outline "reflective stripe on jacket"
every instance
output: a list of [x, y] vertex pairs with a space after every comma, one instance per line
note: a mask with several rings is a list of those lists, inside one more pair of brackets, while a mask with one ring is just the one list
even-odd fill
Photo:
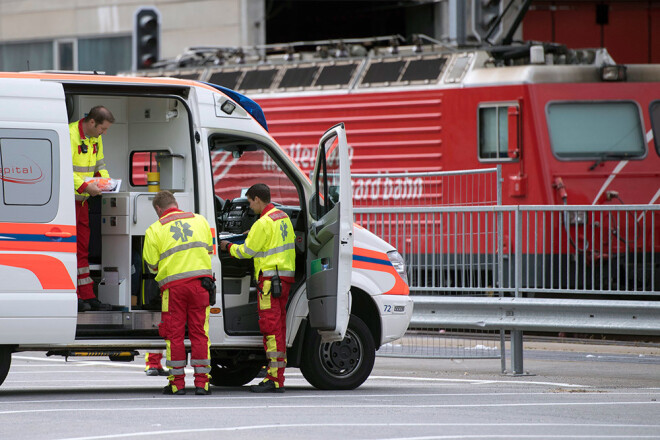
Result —
[[280, 210], [275, 208], [272, 204], [268, 204], [264, 209], [261, 216], [252, 226], [244, 243], [240, 245], [231, 245], [228, 250], [232, 256], [239, 259], [254, 258], [255, 279], [259, 279], [260, 271], [266, 279], [275, 275], [276, 266], [280, 277], [295, 277], [295, 233], [291, 222], [287, 214]]
[[[69, 130], [71, 145], [73, 168], [75, 198], [80, 201], [85, 200], [90, 196], [86, 193], [78, 191], [83, 186], [85, 177], [94, 177], [96, 173], [102, 177], [108, 178], [109, 174], [106, 168], [103, 151], [102, 136], [96, 137], [86, 138], [82, 132], [80, 120], [69, 124]], [[81, 145], [86, 145], [87, 149], [86, 153], [82, 152]]]
[[213, 254], [213, 239], [209, 224], [203, 216], [175, 209], [168, 209], [161, 218], [150, 226], [146, 231], [143, 254], [143, 259], [150, 271], [157, 274], [155, 278], [161, 290], [166, 290], [168, 283], [192, 278], [212, 277], [211, 258], [209, 254]]

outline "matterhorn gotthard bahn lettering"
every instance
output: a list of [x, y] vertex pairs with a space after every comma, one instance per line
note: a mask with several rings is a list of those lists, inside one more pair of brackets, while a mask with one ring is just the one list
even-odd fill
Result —
[[[384, 177], [356, 178], [352, 178], [353, 198], [354, 201], [386, 199], [387, 200], [402, 200], [410, 201], [419, 199], [423, 196], [424, 190], [424, 186], [423, 179], [419, 177], [400, 177], [396, 178], [382, 176]], [[316, 146], [304, 146], [298, 143], [285, 148], [290, 157], [300, 166], [302, 170], [308, 174], [313, 171]], [[277, 166], [269, 155], [264, 155], [262, 163], [264, 170], [275, 170]], [[354, 149], [349, 146], [349, 159], [352, 165]]]

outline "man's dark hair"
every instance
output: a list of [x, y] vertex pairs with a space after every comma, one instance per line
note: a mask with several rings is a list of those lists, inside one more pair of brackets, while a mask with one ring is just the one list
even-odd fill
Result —
[[157, 193], [154, 198], [152, 202], [154, 208], [157, 207], [164, 209], [168, 208], [172, 206], [178, 206], [177, 202], [173, 194], [168, 191], [164, 190]]
[[104, 121], [108, 121], [112, 124], [116, 121], [112, 113], [108, 109], [103, 106], [98, 105], [92, 108], [84, 119], [88, 122], [88, 121], [93, 120], [98, 124], [103, 124]]
[[266, 184], [258, 183], [251, 186], [246, 193], [246, 197], [253, 199], [257, 197], [262, 201], [266, 203], [270, 203], [271, 199], [270, 189]]

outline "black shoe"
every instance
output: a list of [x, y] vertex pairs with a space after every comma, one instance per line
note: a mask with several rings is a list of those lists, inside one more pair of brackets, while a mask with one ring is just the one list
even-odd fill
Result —
[[84, 312], [89, 311], [91, 310], [91, 306], [88, 303], [81, 299], [78, 299], [78, 312]]
[[265, 380], [267, 381], [263, 381], [257, 385], [253, 385], [249, 388], [251, 392], [260, 393], [272, 392], [273, 393], [284, 393], [285, 391], [284, 387], [277, 387], [274, 381], [270, 380]]
[[197, 387], [196, 386], [195, 395], [211, 395], [212, 393], [210, 389], [206, 389], [201, 387]]
[[261, 368], [261, 369], [258, 373], [256, 377], [259, 378], [265, 378], [267, 375], [267, 367], [265, 366]]
[[108, 311], [112, 310], [112, 306], [108, 304], [101, 303], [97, 298], [91, 298], [83, 301], [90, 306], [90, 310], [95, 311]]
[[163, 389], [163, 394], [166, 395], [185, 395], [186, 393], [185, 389], [181, 389], [175, 392], [173, 391], [172, 386], [168, 384]]
[[169, 371], [162, 368], [150, 368], [144, 372], [148, 376], [168, 376], [170, 375]]

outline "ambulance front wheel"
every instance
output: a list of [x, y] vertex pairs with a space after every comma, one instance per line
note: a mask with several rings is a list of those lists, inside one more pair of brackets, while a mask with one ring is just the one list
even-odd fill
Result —
[[9, 371], [11, 363], [11, 355], [12, 351], [10, 347], [4, 346], [0, 346], [0, 385], [3, 383]]
[[375, 346], [373, 337], [365, 323], [357, 316], [351, 315], [349, 323], [344, 339], [338, 342], [322, 343], [318, 332], [311, 330], [306, 334], [303, 356], [300, 367], [302, 374], [309, 383], [319, 389], [333, 389], [348, 390], [357, 388], [366, 380], [372, 371], [375, 359]]

